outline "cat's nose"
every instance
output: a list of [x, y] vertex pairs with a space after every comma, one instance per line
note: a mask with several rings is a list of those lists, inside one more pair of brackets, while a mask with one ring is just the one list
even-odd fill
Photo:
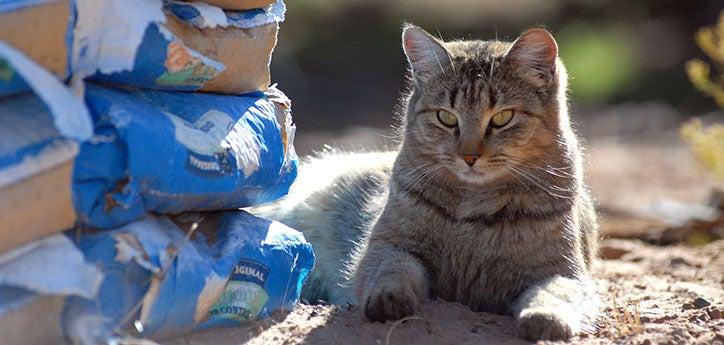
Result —
[[462, 157], [465, 162], [468, 166], [472, 167], [476, 161], [480, 156], [479, 154], [463, 154]]

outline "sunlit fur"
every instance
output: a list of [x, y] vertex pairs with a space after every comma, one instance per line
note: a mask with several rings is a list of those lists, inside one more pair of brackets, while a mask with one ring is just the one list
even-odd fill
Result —
[[[254, 212], [275, 218], [303, 231], [314, 247], [319, 261], [303, 294], [307, 300], [325, 299], [333, 303], [360, 303], [368, 318], [379, 321], [401, 318], [417, 311], [420, 303], [433, 296], [463, 303], [474, 310], [513, 314], [517, 318], [519, 335], [529, 339], [567, 339], [571, 334], [591, 329], [598, 312], [598, 297], [587, 274], [596, 249], [597, 229], [592, 205], [584, 183], [580, 148], [570, 125], [566, 97], [566, 71], [557, 56], [557, 45], [545, 30], [527, 31], [515, 44], [496, 41], [459, 41], [443, 43], [416, 27], [406, 27], [402, 42], [411, 65], [409, 94], [403, 99], [400, 149], [393, 153], [327, 154], [301, 165], [301, 174], [288, 198]], [[498, 129], [488, 125], [493, 114], [512, 108], [516, 113], [508, 124]], [[458, 126], [451, 129], [438, 121], [436, 110], [446, 110], [458, 116]], [[462, 157], [471, 154], [479, 156], [470, 167]]]

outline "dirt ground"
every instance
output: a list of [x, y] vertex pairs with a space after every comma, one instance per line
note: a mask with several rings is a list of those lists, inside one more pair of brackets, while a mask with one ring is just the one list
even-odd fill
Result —
[[[590, 185], [601, 208], [600, 219], [605, 238], [601, 243], [601, 258], [594, 265], [594, 275], [606, 306], [597, 332], [577, 335], [570, 342], [579, 344], [724, 344], [724, 242], [721, 238], [722, 221], [704, 229], [710, 235], [701, 244], [693, 246], [687, 234], [693, 218], [702, 217], [701, 207], [717, 184], [698, 169], [687, 148], [675, 140], [659, 140], [627, 143], [602, 140], [591, 144], [588, 153]], [[331, 344], [526, 344], [515, 337], [514, 321], [511, 317], [471, 311], [463, 305], [436, 300], [425, 304], [418, 316], [402, 322], [374, 323], [366, 321], [361, 310], [354, 306], [299, 305], [292, 312], [278, 313], [269, 319], [256, 321], [243, 327], [210, 330], [163, 342], [168, 345], [297, 344], [317, 345]], [[665, 243], [672, 243], [665, 246], [650, 243]], [[672, 231], [680, 236], [671, 236]]]

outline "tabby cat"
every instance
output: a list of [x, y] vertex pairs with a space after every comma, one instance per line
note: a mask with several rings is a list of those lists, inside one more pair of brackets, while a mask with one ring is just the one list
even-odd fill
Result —
[[414, 314], [422, 303], [433, 297], [465, 304], [473, 310], [515, 315], [519, 335], [527, 339], [567, 339], [575, 333], [592, 329], [599, 310], [599, 299], [588, 273], [596, 250], [597, 228], [591, 200], [583, 179], [581, 150], [570, 125], [566, 95], [567, 74], [560, 60], [556, 40], [544, 28], [527, 30], [513, 43], [494, 41], [440, 41], [418, 27], [406, 25], [401, 39], [410, 67], [411, 90], [404, 99], [401, 129], [402, 144], [396, 152], [348, 153], [329, 152], [304, 163], [289, 196], [275, 204], [253, 210], [301, 230], [314, 247], [318, 260], [302, 295], [308, 300], [360, 304], [370, 321], [395, 320]]

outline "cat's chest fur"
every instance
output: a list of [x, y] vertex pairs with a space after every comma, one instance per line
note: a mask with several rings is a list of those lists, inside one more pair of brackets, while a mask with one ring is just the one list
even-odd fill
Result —
[[475, 310], [505, 313], [508, 305], [528, 286], [537, 279], [565, 266], [564, 258], [559, 255], [562, 250], [556, 242], [561, 240], [565, 216], [557, 209], [548, 216], [545, 212], [550, 206], [527, 208], [518, 205], [516, 198], [502, 196], [496, 199], [474, 198], [460, 198], [456, 203], [433, 204], [422, 195], [402, 195], [397, 199], [402, 203], [407, 203], [407, 207], [398, 207], [398, 218], [403, 225], [396, 237], [400, 240], [399, 244], [419, 258], [426, 267], [430, 278], [432, 293], [443, 299], [463, 303]]

